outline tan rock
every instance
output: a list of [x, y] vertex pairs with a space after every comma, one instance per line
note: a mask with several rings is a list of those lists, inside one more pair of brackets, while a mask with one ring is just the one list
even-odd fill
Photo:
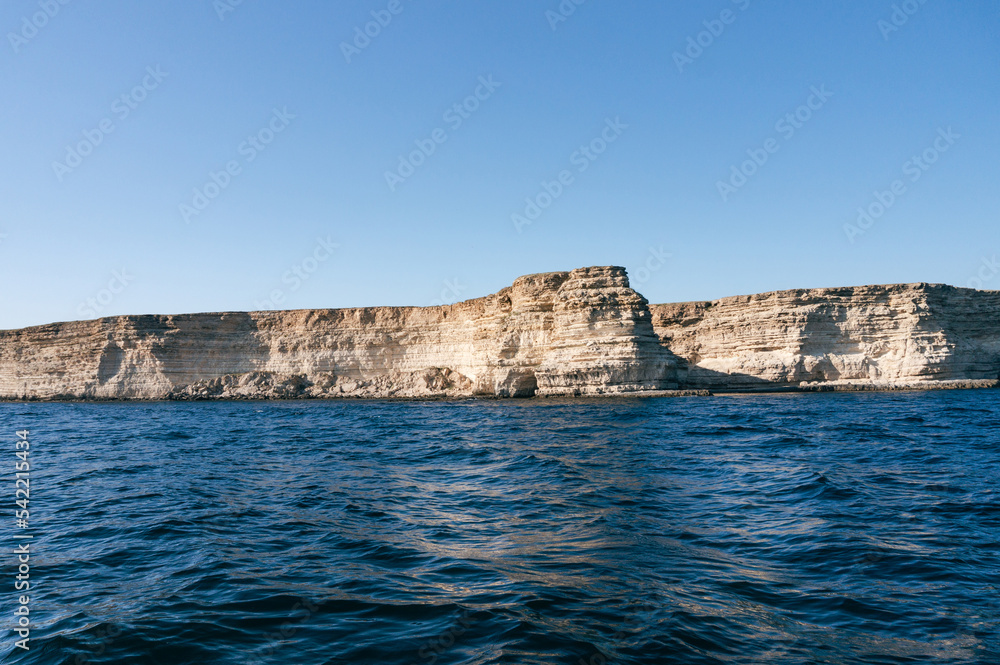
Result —
[[510, 396], [594, 394], [677, 388], [675, 362], [654, 334], [646, 301], [629, 287], [624, 268], [599, 267], [521, 277], [498, 294], [441, 307], [375, 307], [354, 309], [116, 317], [0, 332], [0, 396], [7, 399], [111, 399], [216, 398]]
[[274, 399], [312, 397], [433, 397], [630, 394], [653, 395], [702, 394], [704, 390], [788, 387], [808, 389], [896, 389], [910, 387], [968, 387], [994, 385], [1000, 374], [1000, 293], [924, 284], [785, 291], [702, 302], [652, 306], [630, 287], [623, 267], [594, 267], [522, 277], [496, 294], [443, 307], [378, 307], [324, 310], [113, 317], [0, 332], [0, 399]]
[[653, 325], [662, 343], [684, 360], [681, 381], [693, 387], [722, 388], [765, 386], [832, 385], [896, 388], [930, 382], [961, 380], [996, 380], [1000, 374], [1000, 292], [972, 290], [941, 285], [908, 284], [898, 285], [784, 291], [726, 298], [710, 302], [652, 305]]

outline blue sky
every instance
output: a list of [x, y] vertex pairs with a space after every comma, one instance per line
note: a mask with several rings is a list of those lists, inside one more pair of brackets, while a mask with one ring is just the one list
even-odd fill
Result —
[[0, 256], [5, 285], [0, 329], [117, 314], [382, 305], [427, 305], [490, 294], [523, 274], [613, 264], [629, 267], [634, 286], [653, 302], [696, 300], [777, 289], [923, 281], [1000, 288], [994, 257], [1000, 252], [1000, 168], [1000, 13], [994, 0], [825, 2], [733, 0], [676, 3], [594, 0], [479, 1], [381, 0], [352, 2], [193, 0], [185, 2], [10, 0], [0, 5], [0, 146]]

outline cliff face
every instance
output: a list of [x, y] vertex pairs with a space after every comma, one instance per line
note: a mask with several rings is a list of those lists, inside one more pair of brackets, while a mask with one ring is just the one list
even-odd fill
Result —
[[654, 327], [663, 344], [684, 360], [679, 380], [688, 385], [707, 388], [828, 385], [885, 388], [912, 386], [924, 382], [995, 380], [1000, 376], [1000, 291], [985, 292], [940, 285], [912, 284], [787, 291], [726, 298], [714, 301], [651, 306]]
[[612, 394], [691, 388], [731, 389], [777, 386], [846, 386], [884, 388], [944, 384], [948, 381], [995, 380], [1000, 376], [1000, 293], [923, 284], [787, 291], [702, 302], [652, 306], [630, 287], [623, 267], [599, 267], [521, 277], [497, 294], [444, 307], [395, 307], [157, 316], [125, 316], [0, 332], [0, 399], [110, 399], [497, 396]]
[[360, 397], [505, 396], [601, 394], [676, 388], [677, 361], [660, 344], [653, 330], [647, 301], [629, 287], [624, 268], [600, 267], [522, 277], [495, 295], [441, 307], [380, 307], [328, 310], [116, 317], [0, 332], [0, 397], [9, 399], [102, 398]]

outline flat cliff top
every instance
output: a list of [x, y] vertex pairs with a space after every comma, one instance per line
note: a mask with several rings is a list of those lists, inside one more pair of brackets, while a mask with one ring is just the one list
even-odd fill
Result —
[[651, 303], [649, 307], [671, 307], [702, 306], [712, 304], [725, 304], [773, 299], [779, 300], [800, 299], [841, 299], [859, 295], [904, 293], [915, 291], [930, 292], [935, 291], [948, 292], [991, 293], [996, 294], [1000, 291], [981, 290], [936, 283], [921, 283], [907, 283], [791, 289], [777, 290], [750, 294], [727, 296], [713, 300], [689, 301], [666, 303]]

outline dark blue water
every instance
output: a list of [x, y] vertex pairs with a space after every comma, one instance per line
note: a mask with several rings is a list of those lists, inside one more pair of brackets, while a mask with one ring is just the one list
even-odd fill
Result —
[[[5, 663], [290, 663], [294, 664], [601, 663], [1000, 663], [1000, 392], [951, 391], [934, 393], [785, 395], [641, 400], [86, 404], [1, 404], [0, 423], [7, 441], [24, 426], [32, 431], [31, 650], [15, 649], [10, 631], [15, 605], [13, 482], [4, 482], [9, 507], [0, 518]], [[3, 453], [13, 468], [13, 443]]]

